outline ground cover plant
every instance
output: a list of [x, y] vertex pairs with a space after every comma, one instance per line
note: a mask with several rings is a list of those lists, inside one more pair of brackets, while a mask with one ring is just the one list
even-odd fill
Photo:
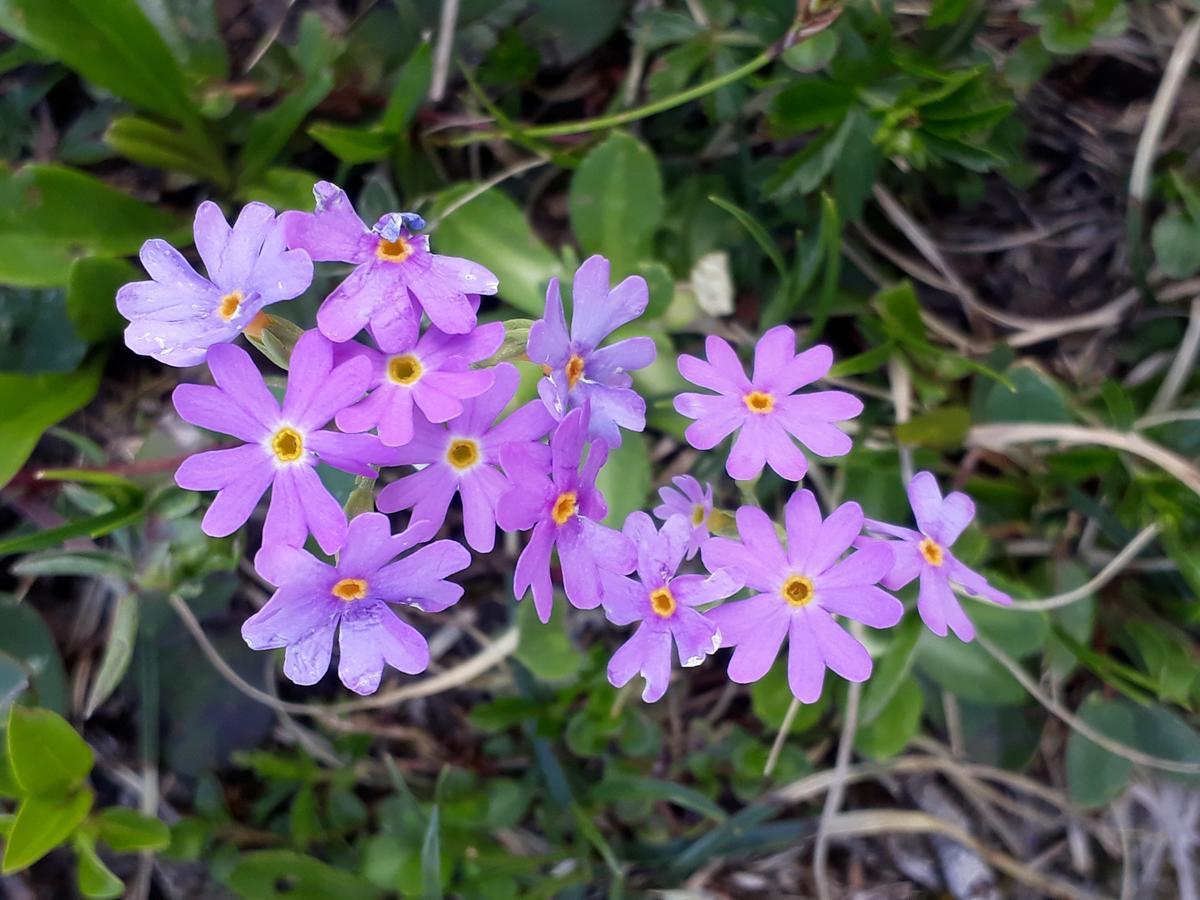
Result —
[[0, 215], [0, 617], [0, 835], [5, 895], [116, 897], [617, 897], [678, 890], [689, 896], [1196, 896], [1200, 819], [1196, 592], [1200, 586], [1200, 196], [1193, 63], [1200, 45], [1200, 12], [1191, 3], [1102, 0], [561, 3], [550, 0], [266, 3], [0, 0], [3, 154]]

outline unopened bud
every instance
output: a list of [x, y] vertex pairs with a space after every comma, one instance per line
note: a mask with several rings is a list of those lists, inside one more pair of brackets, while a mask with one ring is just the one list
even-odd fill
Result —
[[269, 359], [282, 369], [288, 369], [291, 352], [304, 332], [302, 328], [289, 320], [260, 312], [244, 330], [247, 340]]
[[475, 368], [484, 368], [494, 366], [502, 362], [517, 360], [526, 358], [528, 339], [533, 320], [527, 319], [510, 319], [505, 322], [505, 337], [499, 349], [492, 357], [475, 364]]

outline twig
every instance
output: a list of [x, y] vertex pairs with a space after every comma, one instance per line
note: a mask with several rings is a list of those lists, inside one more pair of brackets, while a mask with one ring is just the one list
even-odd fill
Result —
[[1012, 445], [1043, 441], [1056, 441], [1065, 445], [1100, 445], [1132, 453], [1160, 467], [1200, 495], [1200, 471], [1185, 458], [1137, 434], [1122, 432], [1108, 428], [1062, 424], [1018, 422], [972, 426], [965, 441], [968, 445], [1000, 450]]
[[858, 721], [858, 711], [862, 690], [861, 682], [853, 682], [849, 685], [833, 775], [833, 781], [825, 802], [820, 820], [814, 849], [813, 866], [815, 883], [819, 900], [829, 900], [832, 896], [828, 880], [827, 865], [828, 849], [832, 823], [837, 816], [844, 795], [846, 782]]
[[785, 715], [781, 726], [775, 738], [763, 771], [764, 778], [769, 778], [772, 774], [777, 763], [801, 703], [799, 699], [793, 696]]
[[438, 103], [443, 99], [448, 79], [448, 73], [459, 7], [459, 0], [443, 0], [439, 22], [438, 37], [434, 57], [434, 66], [430, 86], [429, 98], [431, 102]]
[[1137, 147], [1131, 172], [1129, 192], [1130, 199], [1139, 205], [1144, 202], [1159, 142], [1177, 98], [1182, 83], [1197, 52], [1197, 48], [1200, 43], [1200, 16], [1195, 16], [1180, 34], [1165, 69], [1163, 77], [1150, 108]]
[[1150, 414], [1162, 413], [1172, 406], [1187, 382], [1200, 355], [1200, 296], [1192, 302], [1188, 324], [1176, 355], [1147, 411]]
[[[1129, 565], [1146, 545], [1155, 539], [1161, 531], [1161, 527], [1155, 522], [1144, 528], [1091, 579], [1086, 583], [1069, 591], [1048, 597], [1034, 600], [1015, 600], [1010, 609], [1014, 611], [1027, 612], [1037, 612], [1061, 608], [1083, 599], [1089, 596], [1107, 584]], [[958, 591], [963, 597], [971, 595]]]
[[1109, 752], [1145, 767], [1182, 774], [1200, 774], [1200, 763], [1190, 763], [1171, 760], [1149, 754], [1106, 736], [1075, 715], [1056, 700], [1045, 694], [1023, 667], [982, 634], [977, 634], [976, 639], [982, 648], [1012, 674], [1027, 692], [1051, 713], [1077, 732]]
[[1084, 891], [1066, 882], [1041, 873], [1008, 855], [984, 845], [961, 827], [925, 813], [906, 810], [879, 809], [842, 813], [831, 818], [827, 834], [839, 837], [862, 837], [875, 835], [904, 833], [911, 834], [928, 833], [939, 834], [956, 841], [986, 859], [989, 864], [1038, 891], [1043, 896], [1075, 899], [1089, 896]]

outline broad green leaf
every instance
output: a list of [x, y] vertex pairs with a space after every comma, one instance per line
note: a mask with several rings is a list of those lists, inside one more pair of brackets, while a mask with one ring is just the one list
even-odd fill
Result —
[[918, 731], [924, 704], [922, 691], [915, 678], [909, 675], [903, 679], [890, 699], [872, 722], [859, 727], [855, 735], [855, 747], [866, 756], [876, 759], [887, 759], [901, 752]]
[[10, 174], [0, 174], [0, 279], [0, 283], [21, 286], [41, 287], [67, 284], [72, 261], [87, 255], [122, 256], [135, 254], [148, 237], [185, 238], [188, 232], [173, 215], [137, 200], [87, 174], [55, 164], [35, 164]]
[[432, 76], [432, 50], [429, 41], [422, 41], [413, 52], [398, 74], [381, 123], [383, 130], [393, 134], [398, 134], [404, 131], [411, 122], [416, 112], [427, 96]]
[[15, 779], [27, 795], [62, 795], [80, 786], [92, 768], [94, 758], [90, 747], [66, 720], [50, 710], [12, 705], [8, 719], [7, 750]]
[[380, 160], [386, 158], [394, 148], [396, 141], [395, 135], [382, 131], [375, 127], [361, 128], [340, 125], [327, 122], [319, 122], [308, 127], [308, 134], [342, 162], [352, 165]]
[[131, 853], [143, 850], [162, 850], [170, 843], [170, 829], [156, 818], [122, 806], [110, 806], [96, 817], [96, 825], [102, 841], [118, 853]]
[[528, 598], [518, 603], [516, 612], [519, 642], [515, 657], [541, 680], [556, 683], [566, 682], [576, 676], [582, 664], [582, 656], [572, 643], [564, 627], [566, 617], [564, 601], [560, 598], [556, 599], [550, 621], [543, 625], [538, 618], [532, 599]]
[[320, 177], [301, 169], [282, 167], [272, 167], [263, 172], [256, 180], [246, 183], [240, 183], [235, 197], [242, 202], [260, 201], [278, 210], [294, 209], [309, 210], [314, 204], [313, 187]]
[[1050, 376], [1032, 364], [1023, 362], [1010, 367], [1005, 373], [1015, 390], [1007, 390], [998, 385], [977, 381], [975, 395], [972, 399], [972, 420], [979, 423], [1017, 422], [1069, 423], [1075, 420], [1063, 391]]
[[1152, 230], [1151, 239], [1156, 259], [1164, 274], [1172, 278], [1188, 278], [1200, 270], [1200, 223], [1181, 213], [1167, 213], [1156, 222]]
[[563, 276], [563, 264], [535, 235], [521, 210], [505, 195], [497, 189], [489, 189], [446, 215], [446, 209], [476, 188], [468, 183], [447, 189], [435, 198], [430, 219], [439, 221], [430, 238], [434, 252], [468, 258], [486, 266], [499, 278], [499, 297], [517, 309], [540, 318], [544, 310], [546, 287], [550, 279]]
[[76, 833], [73, 843], [77, 860], [77, 885], [83, 897], [101, 899], [122, 897], [124, 893], [124, 884], [104, 863], [97, 853], [93, 839], [88, 835], [84, 835], [81, 831]]
[[[596, 482], [608, 505], [608, 514], [604, 522], [611, 527], [621, 529], [628, 514], [644, 507], [651, 483], [651, 473], [648, 449], [644, 437], [637, 433], [627, 432], [623, 435], [621, 446], [609, 451], [608, 459], [598, 476]], [[592, 453], [596, 446], [592, 444]]]
[[811, 72], [821, 69], [832, 60], [838, 48], [840, 40], [837, 32], [831, 29], [826, 29], [788, 48], [781, 56], [781, 61], [790, 68], [802, 72]]
[[924, 628], [919, 616], [910, 611], [892, 632], [891, 642], [875, 667], [871, 678], [864, 687], [859, 713], [859, 727], [868, 726], [877, 719], [906, 678], [911, 669], [918, 640]]
[[134, 0], [0, 0], [0, 28], [77, 71], [87, 80], [169, 120], [196, 126], [198, 115], [187, 89], [184, 75], [167, 45]]
[[195, 140], [192, 136], [150, 120], [135, 116], [121, 116], [112, 120], [104, 135], [105, 142], [121, 155], [134, 162], [147, 166], [194, 176], [224, 187], [228, 186], [230, 175], [224, 159], [212, 146]]
[[82, 788], [74, 793], [63, 796], [30, 796], [23, 799], [6, 840], [0, 873], [7, 875], [33, 864], [66, 840], [87, 815], [92, 806], [93, 794], [90, 789]]
[[[21, 661], [0, 650], [0, 715], [5, 714], [11, 705], [29, 686], [29, 675]], [[0, 797], [20, 795], [20, 790], [12, 779], [6, 756], [0, 753]]]
[[[1067, 787], [1072, 801], [1082, 807], [1104, 806], [1121, 793], [1129, 782], [1133, 765], [1128, 759], [1112, 754], [1077, 732], [1071, 731], [1068, 741], [1066, 759]], [[1098, 691], [1089, 695], [1079, 707], [1077, 714], [1085, 723], [1106, 736], [1127, 745], [1135, 745], [1134, 720], [1129, 708], [1119, 700], [1108, 700]]]
[[332, 898], [354, 898], [358, 900], [369, 900], [380, 897], [383, 892], [365, 879], [350, 872], [335, 868], [312, 857], [286, 850], [260, 850], [242, 854], [225, 879], [228, 887], [240, 895], [257, 900], [328, 900]]
[[[21, 668], [29, 681], [28, 693], [24, 697], [25, 702], [56, 711], [63, 711], [66, 707], [65, 674], [55, 639], [42, 617], [29, 603], [20, 603], [10, 597], [0, 594], [0, 619], [5, 624], [0, 630], [0, 651]], [[2, 711], [7, 720], [8, 711], [7, 707]]]
[[801, 78], [795, 80], [775, 97], [768, 112], [768, 118], [774, 130], [781, 135], [791, 135], [813, 130], [820, 127], [837, 125], [843, 122], [854, 100], [855, 92], [850, 86], [829, 81], [819, 78]]
[[140, 279], [142, 274], [125, 260], [94, 257], [77, 258], [71, 266], [67, 278], [66, 313], [80, 338], [90, 344], [112, 339], [121, 333], [127, 322], [116, 309], [115, 300], [116, 291], [126, 283]]
[[664, 204], [661, 176], [656, 158], [645, 145], [630, 135], [618, 132], [590, 151], [576, 170], [571, 181], [568, 200], [572, 228], [586, 254], [600, 253], [611, 261], [614, 276], [619, 277], [634, 272], [639, 261], [647, 256], [650, 240], [662, 219]]
[[961, 446], [971, 423], [969, 411], [965, 407], [957, 406], [945, 406], [913, 417], [910, 421], [896, 425], [895, 430], [897, 439], [908, 445], [938, 449], [954, 448]]
[[1014, 705], [1023, 703], [1027, 698], [1025, 691], [1009, 672], [987, 654], [976, 642], [963, 643], [951, 634], [943, 639], [924, 629], [918, 642], [916, 665], [920, 673], [937, 683], [942, 689], [966, 700], [984, 705]]

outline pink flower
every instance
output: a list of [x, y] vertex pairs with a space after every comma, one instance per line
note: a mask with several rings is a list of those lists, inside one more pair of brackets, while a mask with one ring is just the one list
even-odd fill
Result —
[[707, 569], [729, 568], [757, 593], [749, 599], [720, 606], [708, 614], [722, 633], [722, 646], [735, 647], [728, 669], [730, 679], [741, 684], [760, 680], [769, 670], [788, 636], [788, 681], [793, 694], [804, 703], [814, 703], [821, 695], [826, 667], [849, 681], [862, 682], [870, 676], [873, 662], [865, 648], [836, 622], [833, 615], [845, 616], [876, 628], [892, 627], [902, 618], [903, 604], [874, 585], [890, 571], [894, 559], [886, 542], [874, 542], [845, 559], [841, 558], [861, 532], [864, 517], [858, 503], [845, 503], [823, 521], [814, 494], [806, 490], [794, 492], [785, 509], [787, 549], [782, 548], [774, 524], [761, 509], [743, 505], [735, 516], [741, 540], [712, 538], [702, 546], [702, 558]]
[[706, 342], [707, 361], [688, 355], [680, 355], [677, 368], [686, 379], [717, 394], [684, 393], [676, 397], [674, 405], [679, 414], [697, 420], [685, 431], [688, 442], [699, 450], [709, 450], [740, 428], [725, 467], [730, 476], [741, 481], [756, 478], [766, 463], [783, 478], [797, 482], [807, 472], [807, 458], [794, 442], [793, 437], [819, 457], [843, 456], [853, 447], [850, 438], [831, 423], [852, 419], [862, 412], [863, 403], [844, 391], [822, 391], [799, 394], [794, 392], [826, 375], [832, 364], [832, 350], [820, 344], [796, 355], [794, 330], [780, 325], [764, 334], [755, 347], [754, 376], [749, 380], [732, 347], [722, 339], [711, 335]]
[[956, 584], [968, 592], [1002, 605], [1010, 605], [1013, 598], [989, 585], [986, 579], [957, 560], [949, 549], [974, 517], [975, 509], [972, 499], [960, 492], [952, 492], [943, 499], [934, 475], [926, 470], [915, 474], [906, 489], [920, 531], [916, 531], [869, 519], [865, 520], [866, 531], [899, 539], [885, 543], [894, 550], [895, 564], [881, 582], [889, 589], [898, 590], [919, 577], [918, 613], [932, 632], [944, 638], [950, 629], [964, 642], [972, 641], [975, 633], [973, 625], [955, 596], [951, 585]]

